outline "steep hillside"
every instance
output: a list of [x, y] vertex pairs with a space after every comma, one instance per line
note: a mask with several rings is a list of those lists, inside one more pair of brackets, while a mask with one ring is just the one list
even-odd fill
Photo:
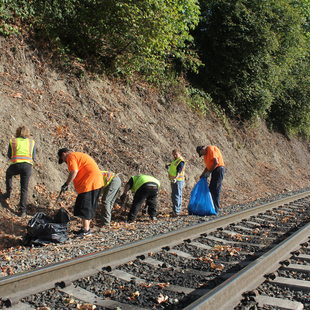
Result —
[[[222, 207], [236, 203], [244, 202], [286, 191], [294, 190], [310, 186], [310, 154], [308, 145], [294, 139], [290, 141], [278, 134], [270, 133], [263, 124], [246, 130], [241, 130], [231, 125], [224, 125], [222, 121], [213, 116], [202, 117], [192, 112], [188, 106], [181, 101], [178, 89], [171, 89], [169, 96], [162, 97], [157, 90], [141, 83], [127, 85], [111, 79], [94, 77], [87, 78], [64, 74], [51, 66], [47, 56], [41, 56], [38, 50], [29, 46], [23, 41], [0, 38], [1, 53], [0, 58], [0, 97], [1, 119], [0, 128], [2, 149], [0, 159], [1, 191], [5, 190], [4, 177], [7, 166], [6, 152], [9, 139], [14, 135], [17, 126], [24, 124], [30, 127], [33, 137], [37, 143], [37, 161], [31, 181], [29, 203], [43, 207], [49, 193], [57, 194], [66, 177], [66, 165], [58, 166], [56, 153], [59, 148], [66, 146], [73, 150], [86, 152], [96, 159], [101, 168], [121, 173], [124, 181], [130, 176], [140, 172], [154, 175], [162, 181], [162, 189], [161, 210], [170, 206], [169, 195], [169, 185], [166, 175], [165, 165], [170, 159], [171, 149], [179, 148], [187, 161], [187, 185], [185, 193], [186, 198], [203, 168], [202, 160], [196, 156], [195, 146], [206, 144], [216, 144], [221, 148], [227, 168], [222, 195]], [[16, 196], [10, 203], [13, 211], [18, 200]], [[1, 218], [10, 216], [7, 212]], [[15, 179], [16, 188], [20, 187]]]

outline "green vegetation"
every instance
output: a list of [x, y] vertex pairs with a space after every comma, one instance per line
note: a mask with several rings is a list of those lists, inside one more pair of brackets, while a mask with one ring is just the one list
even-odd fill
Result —
[[170, 77], [181, 76], [190, 73], [188, 88], [185, 94], [188, 104], [205, 115], [211, 111], [216, 113], [224, 111], [228, 117], [242, 121], [253, 121], [258, 118], [265, 120], [274, 129], [288, 135], [298, 135], [310, 140], [309, 65], [309, 30], [310, 0], [116, 0], [3, 0], [0, 5], [0, 34], [7, 36], [26, 29], [47, 41], [68, 65], [71, 59], [83, 65], [83, 69], [126, 77], [138, 74], [143, 78], [153, 83], [165, 85], [176, 82]]

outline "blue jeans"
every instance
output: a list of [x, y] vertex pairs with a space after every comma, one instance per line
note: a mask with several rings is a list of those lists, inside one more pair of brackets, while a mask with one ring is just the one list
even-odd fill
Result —
[[178, 181], [175, 183], [171, 183], [171, 195], [173, 212], [178, 215], [181, 211], [182, 205], [182, 193], [185, 181]]
[[213, 201], [215, 209], [218, 213], [218, 211], [220, 207], [220, 195], [222, 184], [223, 179], [225, 172], [225, 168], [220, 166], [221, 167], [218, 167], [214, 170], [213, 171], [211, 175], [211, 178], [209, 186], [210, 191]]

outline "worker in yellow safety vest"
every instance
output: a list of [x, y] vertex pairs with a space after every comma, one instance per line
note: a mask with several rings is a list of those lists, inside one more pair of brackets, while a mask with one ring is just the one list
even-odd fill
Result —
[[20, 216], [25, 216], [27, 211], [27, 203], [28, 187], [30, 178], [32, 173], [33, 161], [35, 160], [36, 154], [35, 141], [30, 138], [30, 130], [25, 126], [19, 126], [16, 131], [16, 137], [10, 140], [8, 150], [8, 156], [10, 164], [6, 172], [6, 193], [3, 194], [2, 199], [9, 199], [11, 195], [12, 189], [12, 177], [16, 175], [20, 175], [20, 184], [21, 188], [20, 193], [20, 201], [19, 206], [20, 210]]
[[111, 219], [111, 212], [120, 189], [121, 185], [121, 180], [119, 176], [112, 172], [106, 171], [101, 171], [102, 173], [104, 185], [102, 191], [102, 202], [103, 206], [102, 215], [102, 224], [107, 226], [110, 225]]
[[174, 159], [171, 163], [166, 166], [168, 170], [168, 176], [171, 182], [171, 188], [172, 210], [172, 216], [176, 216], [180, 215], [181, 210], [182, 206], [182, 195], [183, 189], [185, 182], [185, 162], [179, 150], [175, 149], [172, 152], [173, 159]]
[[147, 211], [149, 216], [151, 220], [157, 220], [156, 216], [157, 210], [157, 201], [158, 191], [160, 186], [160, 182], [155, 177], [147, 175], [141, 174], [140, 175], [132, 176], [126, 184], [123, 193], [120, 198], [121, 203], [125, 201], [127, 193], [130, 189], [134, 194], [132, 205], [128, 215], [127, 223], [128, 222], [130, 223], [135, 221], [138, 213], [144, 201], [146, 202]]

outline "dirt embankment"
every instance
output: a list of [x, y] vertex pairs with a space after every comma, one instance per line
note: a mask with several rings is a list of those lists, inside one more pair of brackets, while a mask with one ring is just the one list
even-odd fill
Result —
[[[48, 58], [41, 56], [37, 49], [31, 48], [21, 40], [0, 39], [1, 52], [0, 59], [0, 97], [1, 121], [0, 126], [2, 150], [0, 155], [0, 176], [2, 181], [1, 190], [5, 190], [4, 177], [7, 166], [6, 152], [9, 139], [13, 136], [17, 127], [22, 124], [29, 126], [37, 145], [37, 159], [30, 187], [29, 202], [36, 206], [48, 204], [47, 200], [58, 192], [66, 177], [66, 167], [58, 165], [56, 155], [58, 149], [65, 146], [77, 151], [83, 151], [94, 157], [102, 169], [110, 170], [122, 174], [123, 182], [132, 175], [139, 173], [152, 174], [162, 181], [162, 208], [169, 207], [169, 183], [166, 176], [165, 164], [170, 161], [172, 148], [179, 148], [187, 161], [187, 186], [185, 192], [185, 199], [203, 168], [202, 160], [195, 153], [196, 145], [215, 144], [221, 148], [227, 169], [222, 191], [222, 207], [239, 202], [250, 201], [260, 197], [310, 186], [310, 154], [308, 145], [294, 139], [289, 141], [279, 134], [270, 133], [263, 124], [244, 130], [237, 129], [232, 125], [225, 125], [213, 116], [202, 117], [194, 113], [179, 98], [178, 89], [171, 89], [169, 97], [163, 98], [157, 90], [141, 83], [128, 85], [106, 78], [79, 78], [59, 72], [49, 64]], [[2, 211], [3, 221], [10, 222], [15, 216], [8, 210]], [[16, 196], [10, 202], [10, 207], [15, 211], [19, 187], [15, 179]]]

